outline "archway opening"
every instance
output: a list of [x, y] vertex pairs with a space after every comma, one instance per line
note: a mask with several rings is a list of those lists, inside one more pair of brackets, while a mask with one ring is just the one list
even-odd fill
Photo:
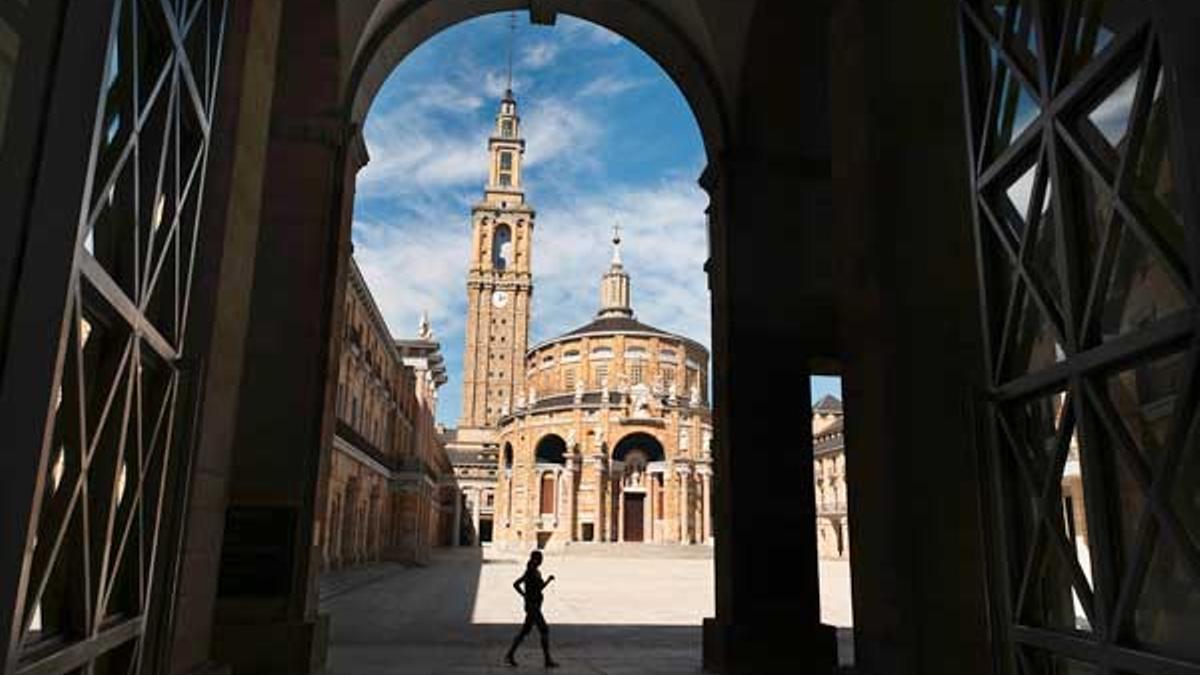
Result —
[[846, 416], [841, 376], [811, 376], [810, 383], [812, 411], [813, 480], [821, 618], [821, 622], [836, 629], [839, 664], [851, 668], [855, 661], [853, 626], [853, 563], [850, 544], [851, 523], [850, 502], [848, 498], [851, 474], [847, 469]]
[[[709, 253], [706, 235], [708, 198], [696, 182], [721, 134], [719, 123], [697, 128], [697, 115], [717, 119], [711, 101], [701, 103], [699, 71], [665, 64], [686, 51], [675, 47], [650, 55], [596, 24], [561, 16], [554, 29], [511, 28], [507, 15], [490, 15], [446, 25], [422, 45], [392, 46], [388, 36], [362, 54], [354, 98], [369, 158], [357, 175], [352, 234], [355, 263], [379, 316], [391, 327], [417, 326], [425, 342], [435, 342], [449, 380], [438, 391], [437, 417], [457, 489], [496, 497], [459, 501], [468, 512], [454, 519], [491, 535], [477, 569], [459, 568], [476, 594], [473, 603], [456, 603], [474, 624], [511, 623], [512, 607], [491, 601], [492, 573], [532, 548], [544, 548], [565, 583], [559, 589], [579, 611], [552, 619], [586, 633], [603, 624], [655, 631], [690, 648], [689, 664], [700, 659], [700, 622], [715, 612], [710, 530], [703, 525], [711, 495], [710, 297], [703, 268]], [[624, 552], [630, 565], [686, 568], [689, 600], [662, 613], [632, 602], [618, 605], [585, 590], [591, 556], [613, 552], [583, 553], [575, 544], [613, 545], [624, 540], [692, 546], [679, 553]], [[340, 659], [342, 627], [335, 612], [331, 655]], [[453, 556], [434, 549], [429, 567], [437, 568]], [[404, 60], [389, 78], [372, 69]]]
[[557, 464], [564, 464], [567, 451], [566, 441], [561, 437], [555, 434], [549, 434], [538, 441], [535, 451], [535, 458], [538, 463]]

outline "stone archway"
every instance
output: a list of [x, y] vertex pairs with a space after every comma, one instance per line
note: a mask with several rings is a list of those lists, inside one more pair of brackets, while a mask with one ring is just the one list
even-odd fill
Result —
[[[812, 449], [799, 441], [793, 455], [774, 453], [796, 411], [794, 387], [820, 359], [845, 356], [849, 399], [861, 413], [847, 429], [869, 444], [863, 488], [850, 495], [866, 518], [855, 522], [856, 555], [869, 569], [859, 600], [878, 610], [861, 616], [865, 669], [880, 672], [982, 672], [991, 641], [980, 596], [985, 576], [978, 551], [973, 454], [962, 449], [975, 430], [965, 402], [974, 401], [975, 346], [963, 337], [976, 329], [962, 153], [953, 3], [885, 8], [876, 3], [678, 2], [554, 0], [395, 0], [232, 2], [223, 89], [212, 131], [215, 140], [200, 248], [189, 348], [206, 359], [188, 388], [196, 395], [195, 477], [179, 551], [175, 622], [164, 629], [163, 662], [182, 673], [222, 660], [244, 671], [307, 672], [321, 639], [311, 585], [327, 469], [320, 449], [331, 436], [336, 351], [329, 346], [339, 324], [355, 172], [367, 159], [357, 127], [387, 70], [425, 37], [474, 13], [528, 7], [541, 19], [570, 10], [634, 38], [679, 82], [702, 125], [710, 156], [704, 183], [713, 196], [711, 278], [714, 291], [714, 400], [736, 404], [717, 409], [718, 622], [709, 627], [714, 665], [779, 661], [819, 669], [826, 638], [811, 611], [812, 577], [806, 564], [816, 536], [803, 520]], [[51, 400], [78, 224], [67, 203], [78, 203], [85, 180], [87, 131], [103, 69], [103, 36], [91, 36], [62, 54], [33, 65], [60, 79], [21, 88], [19, 129], [51, 139], [20, 154], [36, 176], [5, 183], [0, 208], [18, 225], [1, 232], [0, 263], [19, 256], [23, 265], [4, 268], [0, 420], [10, 446], [33, 451], [5, 453], [0, 510], [18, 526], [0, 529], [0, 634], [14, 635], [11, 607], [21, 608], [21, 584], [5, 580], [24, 575], [47, 457], [46, 402]], [[231, 599], [217, 582], [227, 517], [266, 508], [283, 524], [272, 576], [285, 588], [268, 598]], [[89, 36], [108, 19], [107, 4], [48, 2], [26, 4], [34, 16], [64, 20], [64, 38]], [[730, 362], [751, 363], [765, 352], [790, 355], [777, 368], [728, 372]], [[902, 541], [928, 518], [928, 551], [961, 551], [959, 560], [926, 552]], [[796, 563], [777, 573], [754, 566], [768, 553]], [[1180, 78], [1190, 118], [1195, 118], [1195, 79]], [[933, 439], [911, 419], [937, 418], [942, 438]], [[797, 534], [765, 545], [758, 535], [777, 527]], [[836, 44], [831, 44], [829, 6], [836, 4]], [[929, 312], [936, 320], [914, 321], [910, 308]], [[842, 197], [833, 210], [833, 176]], [[73, 650], [85, 661], [104, 653]], [[919, 617], [898, 628], [894, 616]], [[295, 297], [313, 305], [293, 312]], [[830, 71], [843, 74], [831, 93]]]

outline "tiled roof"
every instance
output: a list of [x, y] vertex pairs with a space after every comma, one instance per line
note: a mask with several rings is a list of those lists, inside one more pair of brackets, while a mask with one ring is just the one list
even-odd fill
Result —
[[842, 413], [842, 401], [833, 395], [828, 394], [823, 397], [813, 406], [813, 410], [819, 412], [831, 412]]

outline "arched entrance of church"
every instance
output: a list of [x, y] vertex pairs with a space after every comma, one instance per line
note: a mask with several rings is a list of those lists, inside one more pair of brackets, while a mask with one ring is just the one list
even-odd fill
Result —
[[619, 467], [620, 476], [618, 483], [620, 487], [619, 513], [615, 516], [620, 528], [618, 540], [628, 542], [659, 541], [661, 533], [665, 526], [662, 522], [665, 511], [665, 490], [669, 482], [664, 480], [667, 468], [664, 462], [665, 454], [661, 442], [651, 434], [644, 432], [634, 432], [622, 438], [614, 447], [612, 453], [614, 467]]

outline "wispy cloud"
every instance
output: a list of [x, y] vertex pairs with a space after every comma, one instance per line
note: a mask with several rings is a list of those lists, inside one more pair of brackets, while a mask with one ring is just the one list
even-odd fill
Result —
[[587, 164], [588, 151], [602, 138], [602, 130], [596, 120], [581, 106], [575, 104], [564, 98], [548, 97], [535, 100], [528, 108], [523, 118], [523, 130], [527, 140], [526, 167], [531, 168], [557, 160], [574, 167]]
[[532, 69], [541, 69], [552, 63], [555, 59], [558, 53], [559, 49], [554, 43], [547, 41], [538, 41], [528, 45], [523, 49], [519, 65], [522, 67]]
[[579, 97], [592, 98], [599, 96], [614, 96], [642, 86], [649, 83], [643, 79], [624, 77], [620, 77], [610, 74], [603, 74], [587, 83], [578, 93]]
[[354, 223], [355, 257], [390, 329], [397, 338], [414, 334], [421, 314], [427, 311], [434, 329], [443, 336], [462, 335], [465, 270], [471, 234], [466, 216], [447, 213], [428, 213], [424, 222], [398, 223], [370, 222], [359, 220]]

